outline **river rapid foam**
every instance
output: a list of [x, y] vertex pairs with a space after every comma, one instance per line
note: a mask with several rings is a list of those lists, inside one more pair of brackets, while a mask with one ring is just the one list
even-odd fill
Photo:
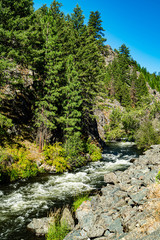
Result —
[[0, 236], [0, 240], [29, 240], [36, 239], [31, 233], [27, 232], [26, 227], [33, 217], [41, 217], [49, 215], [50, 209], [54, 208], [70, 202], [76, 195], [99, 188], [104, 184], [103, 179], [104, 174], [110, 171], [123, 170], [127, 168], [131, 164], [130, 161], [133, 158], [138, 157], [139, 154], [134, 144], [128, 143], [113, 143], [104, 149], [103, 158], [101, 161], [91, 163], [71, 173], [57, 174], [53, 174], [43, 175], [30, 180], [24, 180], [5, 186], [0, 187]]

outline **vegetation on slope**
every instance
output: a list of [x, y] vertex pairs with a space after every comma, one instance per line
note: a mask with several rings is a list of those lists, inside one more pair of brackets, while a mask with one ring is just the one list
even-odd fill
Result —
[[[55, 167], [57, 172], [73, 169], [84, 164], [88, 161], [87, 152], [90, 156], [89, 160], [95, 161], [101, 159], [101, 150], [97, 146], [95, 133], [96, 125], [93, 113], [96, 96], [101, 96], [117, 100], [127, 109], [119, 115], [118, 110], [112, 112], [110, 125], [106, 126], [106, 139], [108, 140], [126, 137], [130, 140], [135, 140], [140, 148], [147, 148], [151, 144], [159, 142], [157, 123], [154, 123], [159, 110], [159, 105], [154, 101], [147, 100], [149, 105], [144, 107], [144, 99], [149, 99], [147, 83], [159, 90], [159, 76], [149, 74], [146, 70], [140, 67], [131, 57], [128, 48], [123, 44], [119, 50], [115, 50], [115, 58], [109, 66], [105, 67], [105, 57], [108, 53], [104, 44], [105, 40], [100, 13], [91, 11], [88, 24], [85, 24], [85, 18], [79, 4], [75, 7], [72, 14], [66, 16], [61, 10], [61, 3], [54, 0], [49, 8], [45, 5], [34, 12], [32, 0], [13, 1], [9, 0], [0, 2], [0, 11], [1, 15], [0, 30], [1, 37], [0, 44], [1, 49], [0, 68], [0, 122], [1, 156], [1, 176], [4, 172], [9, 175], [11, 180], [35, 175], [38, 171], [34, 161], [30, 162], [26, 148], [21, 147], [11, 147], [17, 136], [37, 143], [40, 152], [44, 152], [46, 162]], [[114, 118], [118, 118], [120, 122], [114, 122]], [[11, 154], [12, 161], [9, 160], [9, 154]], [[153, 111], [152, 106], [158, 109]]]

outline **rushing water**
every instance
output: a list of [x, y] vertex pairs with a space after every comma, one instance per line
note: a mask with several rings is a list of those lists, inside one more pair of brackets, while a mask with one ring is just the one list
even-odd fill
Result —
[[129, 143], [114, 143], [105, 148], [103, 154], [103, 159], [97, 162], [91, 163], [84, 167], [78, 169], [72, 173], [65, 173], [61, 175], [55, 174], [42, 175], [31, 180], [24, 180], [5, 186], [0, 187], [0, 240], [30, 240], [37, 239], [26, 229], [26, 225], [31, 221], [32, 218], [47, 216], [53, 207], [61, 206], [70, 201], [74, 196], [84, 192], [93, 190], [99, 188], [104, 184], [103, 177], [106, 172], [119, 170], [123, 170], [130, 165], [130, 160], [138, 156], [139, 154], [135, 146]]

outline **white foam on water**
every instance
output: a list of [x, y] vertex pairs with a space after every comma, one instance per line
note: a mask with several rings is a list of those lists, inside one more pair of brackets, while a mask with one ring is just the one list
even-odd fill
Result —
[[[65, 173], [61, 175], [50, 175], [45, 179], [43, 179], [43, 182], [33, 182], [20, 184], [20, 182], [11, 185], [11, 190], [6, 192], [0, 191], [1, 202], [0, 200], [0, 225], [4, 222], [8, 222], [11, 217], [12, 220], [15, 216], [15, 227], [17, 222], [17, 229], [21, 225], [23, 225], [27, 218], [30, 218], [31, 214], [35, 213], [35, 216], [38, 217], [38, 212], [40, 211], [49, 209], [52, 206], [59, 201], [64, 201], [68, 197], [77, 195], [86, 191], [89, 191], [95, 188], [97, 181], [101, 181], [103, 175], [108, 172], [117, 169], [121, 167], [131, 165], [130, 160], [135, 157], [134, 152], [132, 156], [128, 154], [123, 146], [131, 146], [131, 144], [126, 142], [127, 143], [117, 143], [122, 146], [122, 147], [118, 154], [111, 150], [103, 154], [104, 160], [90, 163], [88, 165], [81, 168], [75, 172], [69, 173]], [[7, 228], [5, 231], [6, 240], [7, 240], [7, 235], [10, 230]], [[0, 232], [0, 236], [4, 236], [2, 234]]]

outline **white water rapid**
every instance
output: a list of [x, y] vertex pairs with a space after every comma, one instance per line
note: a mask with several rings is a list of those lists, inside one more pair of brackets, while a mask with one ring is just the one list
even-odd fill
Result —
[[43, 175], [30, 180], [24, 180], [5, 186], [0, 186], [0, 240], [31, 240], [36, 239], [31, 233], [27, 231], [26, 226], [31, 220], [32, 218], [46, 216], [55, 206], [58, 207], [70, 202], [71, 198], [81, 193], [101, 187], [103, 184], [103, 177], [106, 172], [110, 171], [123, 170], [130, 165], [130, 160], [138, 156], [138, 153], [134, 145], [130, 143], [118, 143], [114, 144], [110, 144], [103, 152], [103, 159], [97, 162], [91, 163], [84, 167], [78, 169], [74, 172], [70, 173], [65, 173], [60, 175], [54, 174]]

